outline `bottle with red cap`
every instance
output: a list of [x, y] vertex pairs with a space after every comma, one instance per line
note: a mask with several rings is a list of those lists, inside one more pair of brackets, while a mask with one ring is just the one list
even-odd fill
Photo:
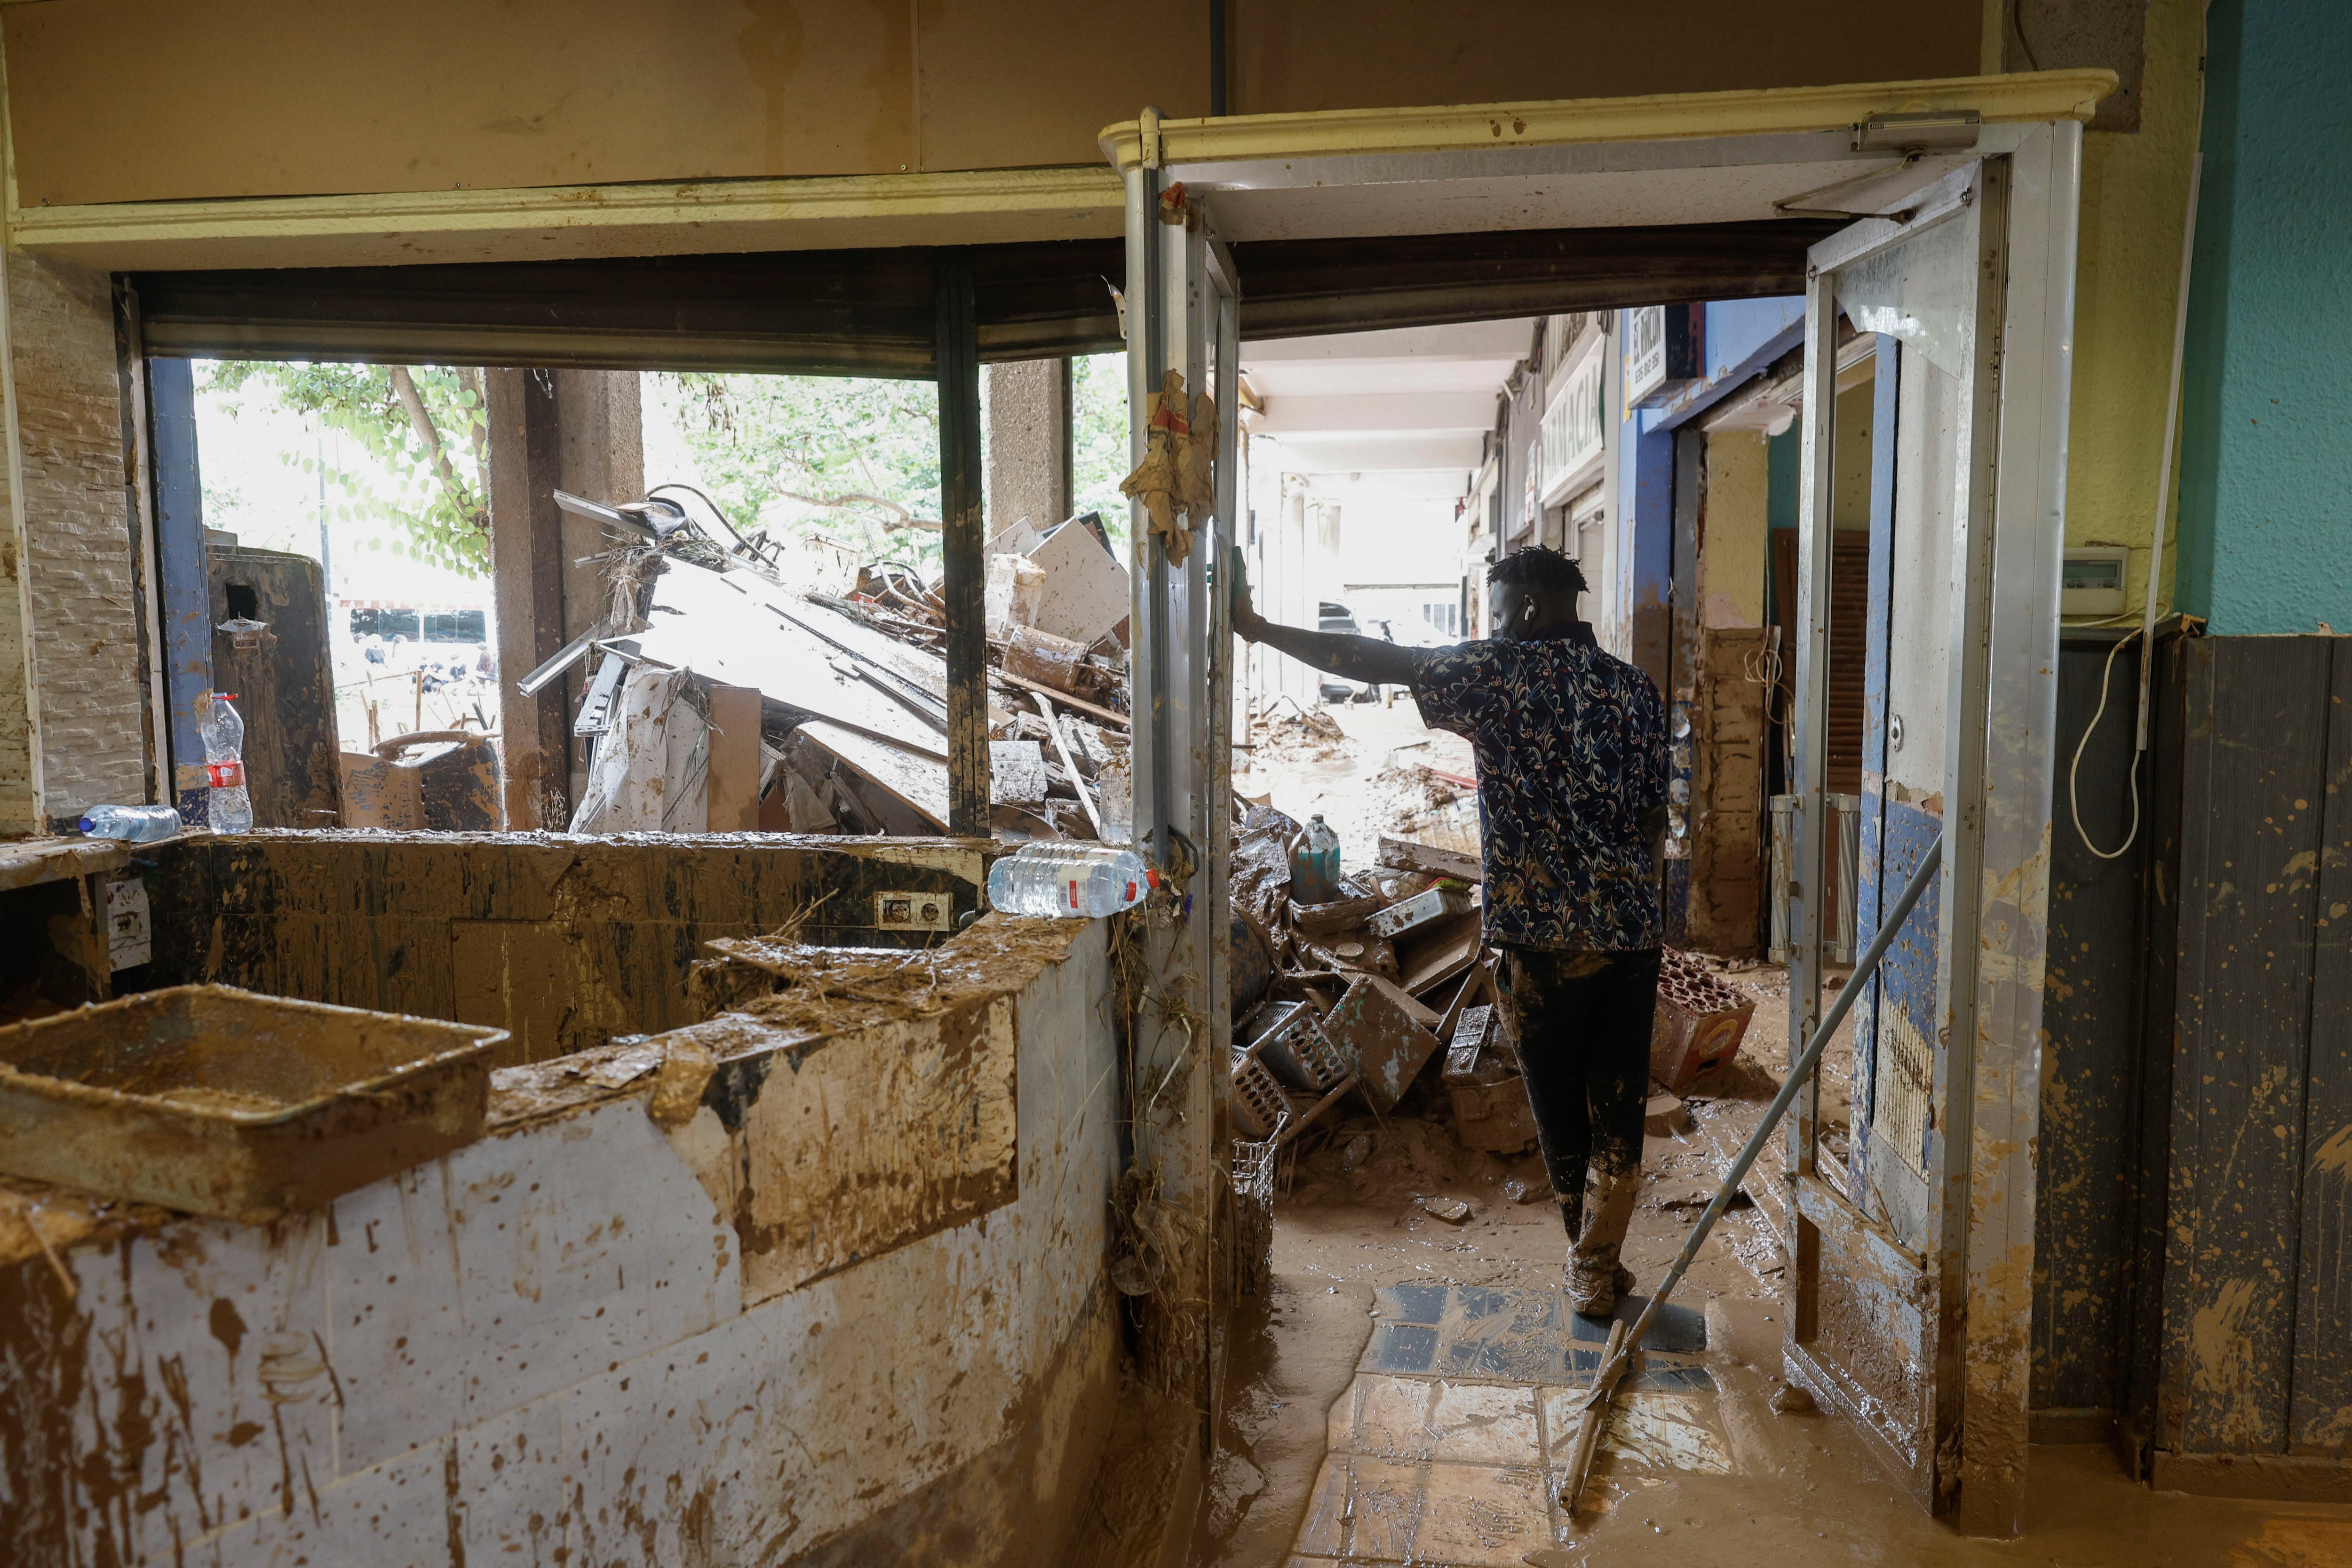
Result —
[[1093, 918], [1111, 914], [1140, 903], [1158, 884], [1156, 876], [1132, 850], [1120, 846], [1062, 841], [1031, 843], [994, 862], [989, 873], [988, 892], [990, 906], [1000, 913], [1070, 919]]
[[246, 725], [231, 703], [236, 694], [213, 692], [210, 714], [200, 728], [205, 752], [209, 786], [208, 822], [215, 833], [241, 833], [252, 830], [254, 820], [241, 753]]

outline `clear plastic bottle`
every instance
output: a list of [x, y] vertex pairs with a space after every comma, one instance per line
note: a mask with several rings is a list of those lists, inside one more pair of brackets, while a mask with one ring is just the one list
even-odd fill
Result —
[[1131, 849], [1114, 845], [1051, 841], [1030, 844], [993, 863], [989, 875], [988, 892], [991, 907], [1001, 913], [1076, 919], [1109, 915], [1141, 902], [1158, 879]]
[[1304, 907], [1333, 901], [1342, 896], [1339, 839], [1319, 814], [1316, 814], [1288, 846], [1292, 901]]
[[89, 807], [79, 822], [79, 831], [89, 837], [136, 842], [152, 842], [168, 837], [181, 831], [184, 826], [176, 807], [156, 805], [95, 805]]
[[231, 704], [235, 694], [213, 693], [211, 713], [201, 727], [210, 784], [208, 822], [215, 833], [243, 833], [253, 829], [253, 816], [241, 753], [245, 723]]

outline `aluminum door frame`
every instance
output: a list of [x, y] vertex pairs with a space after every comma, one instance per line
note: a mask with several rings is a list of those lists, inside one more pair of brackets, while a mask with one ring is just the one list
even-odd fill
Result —
[[[1954, 522], [1945, 762], [1945, 847], [1937, 959], [1938, 1053], [1928, 1156], [1937, 1251], [1917, 1285], [1930, 1298], [1934, 1346], [1925, 1452], [1885, 1454], [1932, 1509], [1955, 1510], [1968, 1533], [2009, 1536], [2021, 1531], [2030, 1422], [2032, 1284], [2060, 578], [2081, 153], [2079, 123], [2035, 125], [2009, 151], [1927, 186], [1912, 220], [1864, 219], [1820, 244], [1809, 273], [1800, 515], [1796, 887], [1773, 891], [1791, 902], [1796, 941], [1790, 986], [1790, 1039], [1804, 1039], [1822, 1013], [1823, 791], [1826, 694], [1837, 269], [1903, 242], [1970, 202], [1981, 226], [1964, 515]], [[1851, 1233], [1874, 1247], [1892, 1245], [1816, 1172], [1817, 1085], [1799, 1098], [1788, 1133], [1790, 1310], [1783, 1352], [1786, 1369], [1886, 1445], [1880, 1427], [1796, 1341], [1807, 1290], [1799, 1247], [1807, 1213], [1846, 1215]]]
[[1230, 611], [1213, 564], [1227, 559], [1236, 493], [1238, 325], [1235, 270], [1197, 203], [1162, 221], [1162, 171], [1150, 163], [1127, 172], [1127, 319], [1131, 461], [1140, 463], [1148, 444], [1147, 410], [1167, 368], [1181, 371], [1188, 392], [1209, 386], [1218, 405], [1213, 518], [1193, 521], [1194, 545], [1182, 563], [1171, 565], [1139, 502], [1130, 505], [1130, 668], [1134, 845], [1177, 890], [1173, 908], [1150, 914], [1136, 926], [1140, 962], [1130, 1039], [1129, 1130], [1134, 1163], [1178, 1212], [1187, 1234], [1184, 1257], [1144, 1310], [1146, 1373], [1206, 1409], [1214, 1387], [1209, 1327], [1217, 1310], [1212, 1238], [1223, 1209], [1226, 1059], [1231, 1047], [1227, 953], [1232, 671]]

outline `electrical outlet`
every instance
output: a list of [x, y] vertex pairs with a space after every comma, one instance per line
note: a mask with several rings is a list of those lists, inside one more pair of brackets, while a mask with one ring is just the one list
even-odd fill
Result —
[[884, 892], [876, 894], [874, 926], [887, 931], [946, 932], [953, 929], [953, 908], [951, 896], [944, 892]]

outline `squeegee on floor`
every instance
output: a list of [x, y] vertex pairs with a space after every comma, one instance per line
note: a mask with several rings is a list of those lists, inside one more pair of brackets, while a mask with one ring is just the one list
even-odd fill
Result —
[[1580, 1410], [1579, 1430], [1570, 1466], [1558, 1499], [1564, 1512], [1572, 1515], [1583, 1490], [1614, 1388], [1650, 1327], [1767, 1144], [1802, 1085], [1811, 1077], [1826, 1047], [1939, 868], [1943, 840], [1939, 834], [1921, 858], [1900, 899], [1880, 926], [1874, 939], [1733, 1163], [1716, 1195], [1700, 1216], [1665, 1277], [1629, 1330], [1621, 1321], [1613, 1326], [1606, 1354]]

